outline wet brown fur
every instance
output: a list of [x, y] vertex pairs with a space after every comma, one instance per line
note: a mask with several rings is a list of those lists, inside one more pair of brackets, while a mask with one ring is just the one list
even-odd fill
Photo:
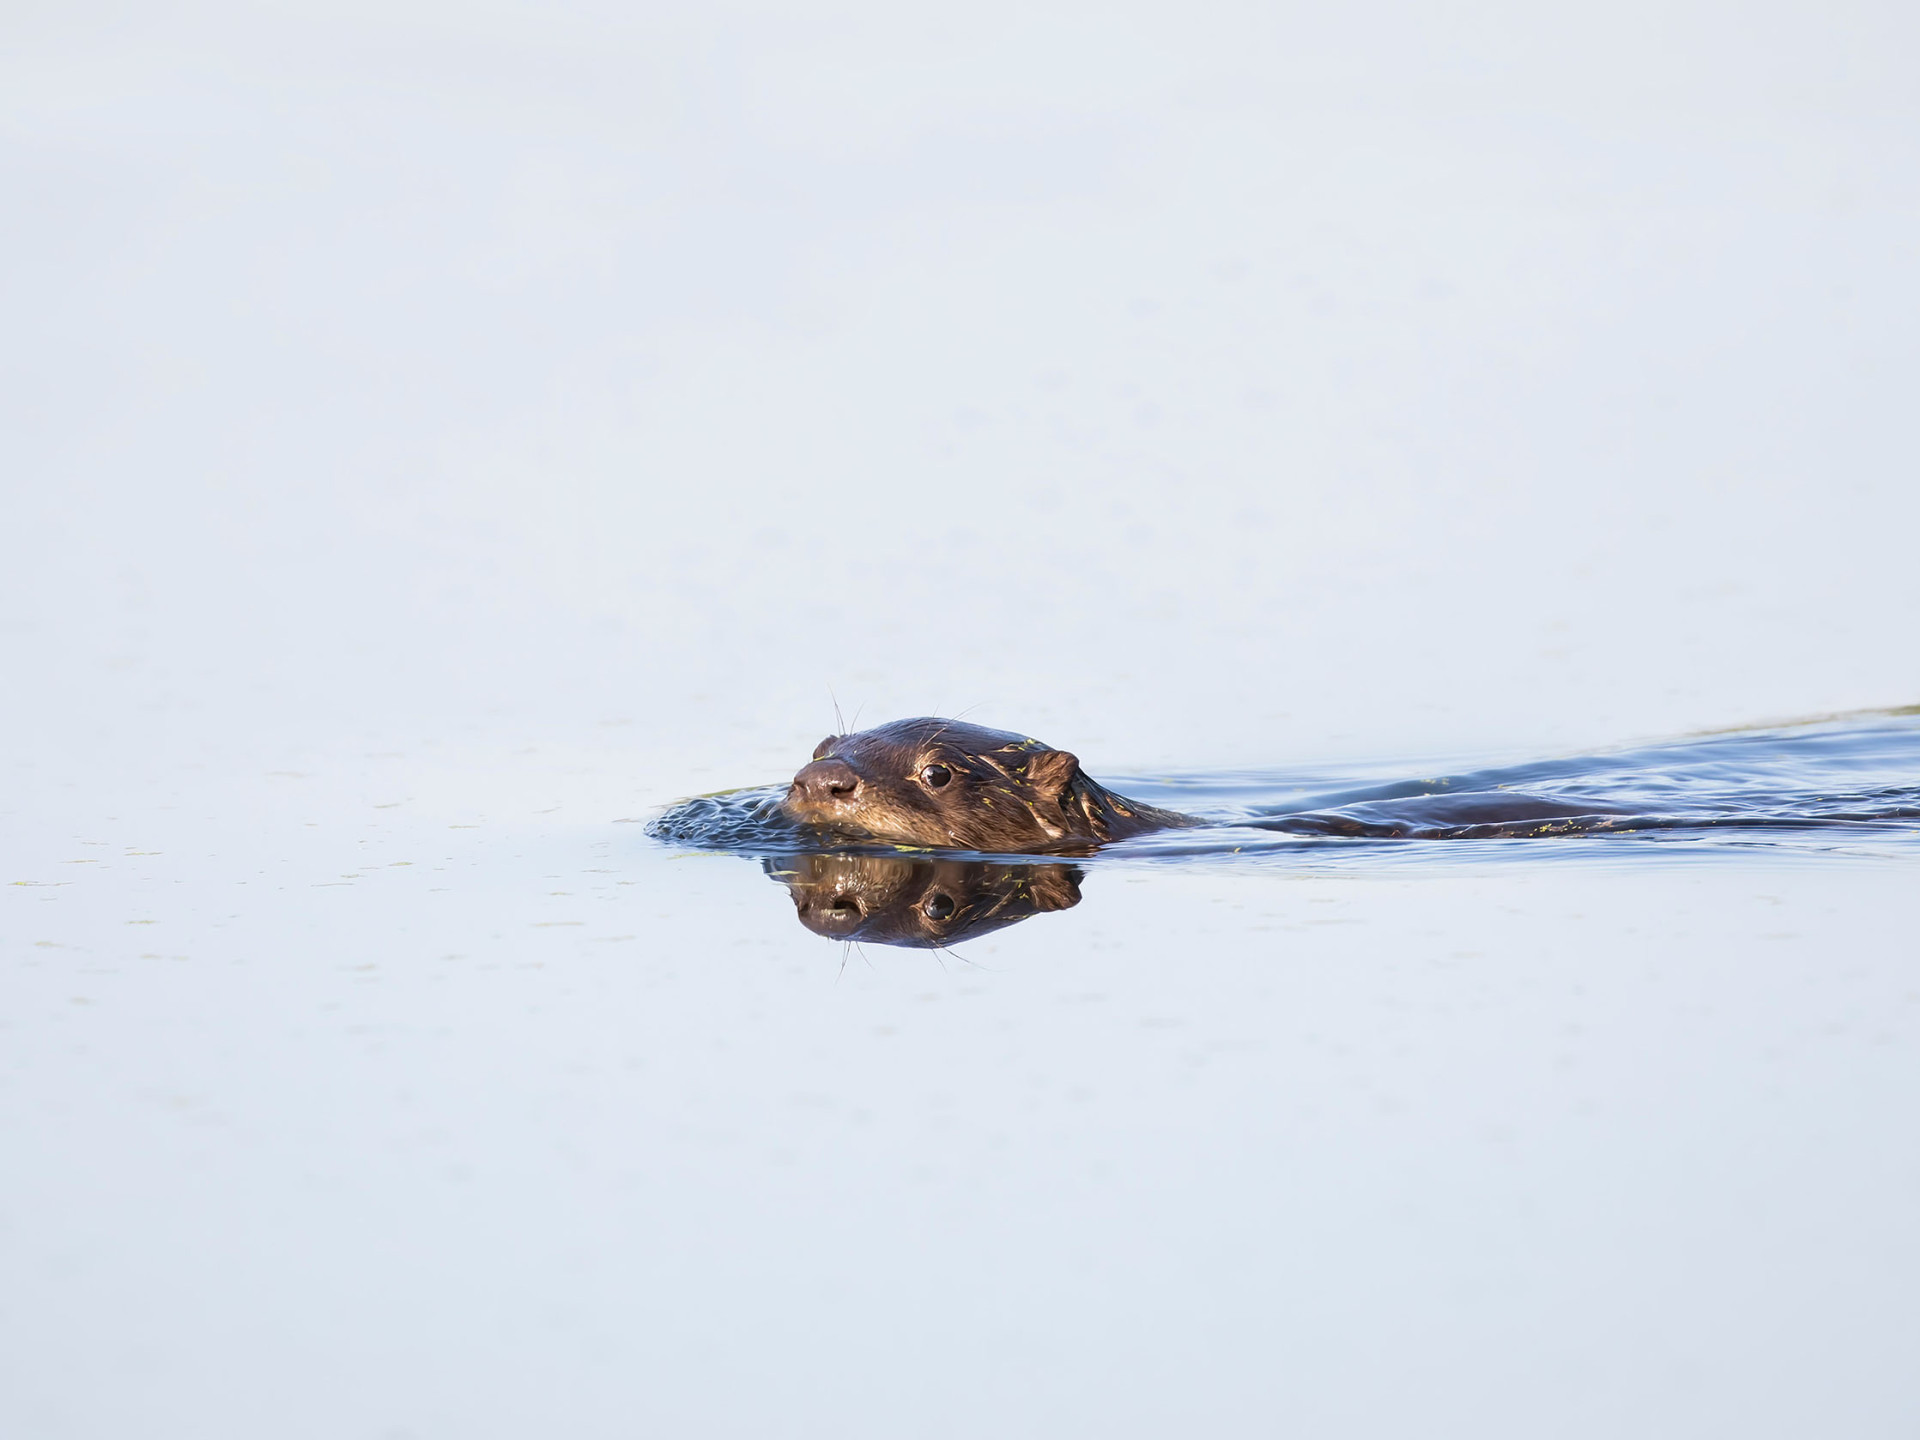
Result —
[[[1075, 756], [1027, 737], [954, 721], [925, 717], [898, 721], [854, 734], [830, 736], [815, 749], [813, 761], [799, 771], [780, 808], [795, 821], [840, 834], [907, 845], [1001, 853], [1085, 853], [1098, 845], [1154, 830], [1202, 824], [1193, 817], [1144, 805], [1107, 789], [1084, 775]], [[929, 782], [940, 774], [939, 766], [950, 776], [943, 785]]]

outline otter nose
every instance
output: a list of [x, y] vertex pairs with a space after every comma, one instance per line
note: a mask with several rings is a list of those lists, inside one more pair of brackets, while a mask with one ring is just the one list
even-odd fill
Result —
[[820, 803], [851, 800], [858, 794], [861, 784], [859, 774], [845, 761], [835, 756], [807, 764], [796, 775], [792, 786], [803, 798]]

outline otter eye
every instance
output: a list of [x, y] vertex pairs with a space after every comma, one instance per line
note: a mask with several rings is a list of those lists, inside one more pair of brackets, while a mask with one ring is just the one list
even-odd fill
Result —
[[938, 921], [946, 920], [955, 912], [956, 906], [954, 900], [946, 894], [937, 893], [928, 897], [923, 904], [923, 912], [931, 919]]
[[948, 784], [952, 778], [952, 771], [946, 766], [939, 764], [930, 764], [922, 769], [919, 778], [930, 788], [939, 788]]

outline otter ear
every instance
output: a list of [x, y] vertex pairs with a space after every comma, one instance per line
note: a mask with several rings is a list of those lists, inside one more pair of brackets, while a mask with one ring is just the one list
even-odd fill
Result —
[[840, 736], [830, 735], [824, 739], [815, 747], [812, 757], [816, 761], [825, 758], [827, 751]]
[[1041, 866], [1032, 871], [1029, 885], [1036, 912], [1045, 913], [1071, 908], [1081, 899], [1079, 887], [1080, 872], [1075, 867], [1057, 866]]
[[1048, 798], [1057, 799], [1067, 788], [1078, 771], [1079, 763], [1076, 756], [1069, 752], [1054, 750], [1039, 750], [1029, 754], [1026, 761], [1027, 776], [1035, 789]]

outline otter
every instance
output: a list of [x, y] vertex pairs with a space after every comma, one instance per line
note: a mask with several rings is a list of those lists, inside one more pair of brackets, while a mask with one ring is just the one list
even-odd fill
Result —
[[829, 736], [816, 747], [811, 762], [799, 770], [779, 808], [791, 821], [832, 833], [913, 846], [993, 853], [1084, 852], [1106, 843], [1157, 830], [1205, 825], [1205, 820], [1135, 802], [1096, 783], [1081, 770], [1077, 756], [1022, 735], [930, 716], [897, 721], [855, 734]]
[[[682, 800], [648, 822], [647, 834], [670, 844], [774, 856], [808, 851], [943, 850], [1002, 855], [1090, 857], [1107, 844], [1172, 831], [1150, 847], [1156, 857], [1234, 853], [1285, 847], [1244, 833], [1250, 830], [1304, 838], [1371, 840], [1512, 839], [1635, 833], [1705, 838], [1708, 832], [1836, 831], [1907, 834], [1920, 816], [1920, 786], [1912, 782], [1920, 752], [1920, 706], [1778, 727], [1715, 733], [1648, 747], [1404, 780], [1240, 776], [1233, 789], [1267, 786], [1278, 804], [1238, 804], [1203, 817], [1162, 809], [1119, 794], [1086, 776], [1075, 756], [1022, 734], [937, 718], [917, 718], [824, 739], [790, 785], [735, 789]], [[1200, 776], [1209, 796], [1222, 798], [1221, 785]]]
[[[776, 807], [789, 820], [826, 835], [905, 846], [1023, 854], [1090, 854], [1101, 845], [1156, 831], [1223, 823], [1151, 806], [1116, 793], [1084, 774], [1075, 755], [1026, 736], [933, 717], [919, 717], [822, 740]], [[1490, 786], [1446, 793], [1353, 795], [1334, 808], [1239, 819], [1232, 824], [1301, 835], [1358, 838], [1519, 838], [1647, 827], [1665, 822], [1578, 795], [1534, 795]], [[1432, 782], [1436, 790], [1447, 790], [1451, 781]]]

